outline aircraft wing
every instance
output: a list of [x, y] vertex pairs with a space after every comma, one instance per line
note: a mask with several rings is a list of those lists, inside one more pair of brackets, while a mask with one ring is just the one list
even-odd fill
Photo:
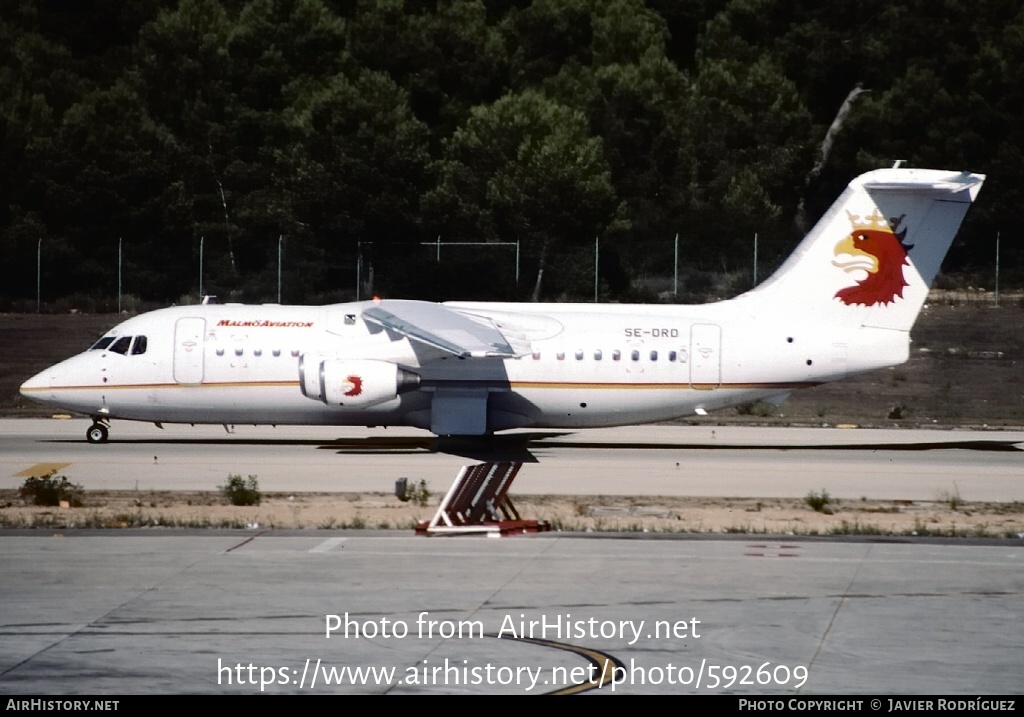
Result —
[[508, 337], [490, 321], [481, 317], [471, 317], [439, 304], [418, 301], [392, 300], [382, 300], [362, 310], [363, 320], [459, 357], [470, 358], [492, 357], [503, 358], [514, 358], [530, 352], [529, 346], [513, 335]]

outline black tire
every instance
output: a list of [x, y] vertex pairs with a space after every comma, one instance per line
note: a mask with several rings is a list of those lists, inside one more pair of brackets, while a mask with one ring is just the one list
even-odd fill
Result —
[[106, 426], [97, 423], [89, 427], [86, 432], [86, 438], [89, 443], [105, 443], [108, 439], [108, 430]]

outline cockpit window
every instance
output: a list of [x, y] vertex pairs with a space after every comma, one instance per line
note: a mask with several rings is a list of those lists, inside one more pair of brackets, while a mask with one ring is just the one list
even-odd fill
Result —
[[115, 337], [111, 336], [105, 336], [101, 338], [90, 347], [90, 350], [100, 350], [104, 349], [108, 346], [114, 341]]
[[131, 355], [140, 355], [146, 352], [148, 343], [146, 335], [140, 335], [135, 337], [134, 343], [132, 344], [131, 351]]
[[132, 337], [128, 336], [124, 336], [117, 339], [114, 343], [109, 346], [109, 351], [124, 355], [128, 352]]

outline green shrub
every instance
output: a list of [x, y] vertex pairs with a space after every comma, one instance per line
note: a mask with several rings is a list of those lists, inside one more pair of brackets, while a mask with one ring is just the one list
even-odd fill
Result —
[[905, 405], [897, 403], [892, 406], [887, 417], [891, 420], [902, 420], [908, 416], [908, 409]]
[[822, 490], [821, 494], [811, 491], [805, 498], [805, 502], [815, 511], [830, 515], [834, 512], [829, 506], [831, 499], [826, 490]]
[[761, 401], [754, 401], [736, 406], [736, 414], [743, 416], [754, 416], [762, 418], [767, 418], [776, 415], [778, 409], [771, 404]]
[[941, 502], [947, 503], [951, 510], [956, 510], [963, 504], [963, 500], [960, 495], [958, 488], [954, 482], [954, 489], [952, 492], [948, 491], [941, 491], [937, 499]]
[[420, 507], [425, 507], [429, 501], [430, 493], [425, 480], [421, 480], [417, 483], [409, 486], [406, 490], [404, 500], [411, 502]]
[[82, 499], [84, 491], [81, 485], [71, 482], [64, 476], [55, 476], [53, 471], [41, 477], [28, 477], [18, 490], [19, 497], [38, 506], [58, 506], [63, 501], [74, 507], [80, 507], [83, 503]]
[[232, 505], [243, 506], [259, 505], [261, 501], [261, 495], [258, 488], [258, 483], [256, 475], [249, 475], [246, 480], [237, 474], [228, 476], [226, 484], [218, 487]]

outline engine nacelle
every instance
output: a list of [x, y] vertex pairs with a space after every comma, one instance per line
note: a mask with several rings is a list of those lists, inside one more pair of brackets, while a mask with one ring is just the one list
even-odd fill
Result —
[[320, 389], [320, 367], [324, 359], [324, 355], [313, 353], [305, 353], [300, 356], [298, 367], [300, 390], [305, 397], [315, 400], [322, 400]]
[[366, 408], [394, 399], [400, 394], [417, 389], [421, 383], [419, 375], [401, 368], [391, 362], [375, 360], [356, 360], [324, 359], [317, 361], [318, 357], [311, 357], [313, 361], [308, 363], [304, 355], [300, 363], [300, 386], [304, 395], [309, 398], [323, 401], [327, 405], [348, 408]]

